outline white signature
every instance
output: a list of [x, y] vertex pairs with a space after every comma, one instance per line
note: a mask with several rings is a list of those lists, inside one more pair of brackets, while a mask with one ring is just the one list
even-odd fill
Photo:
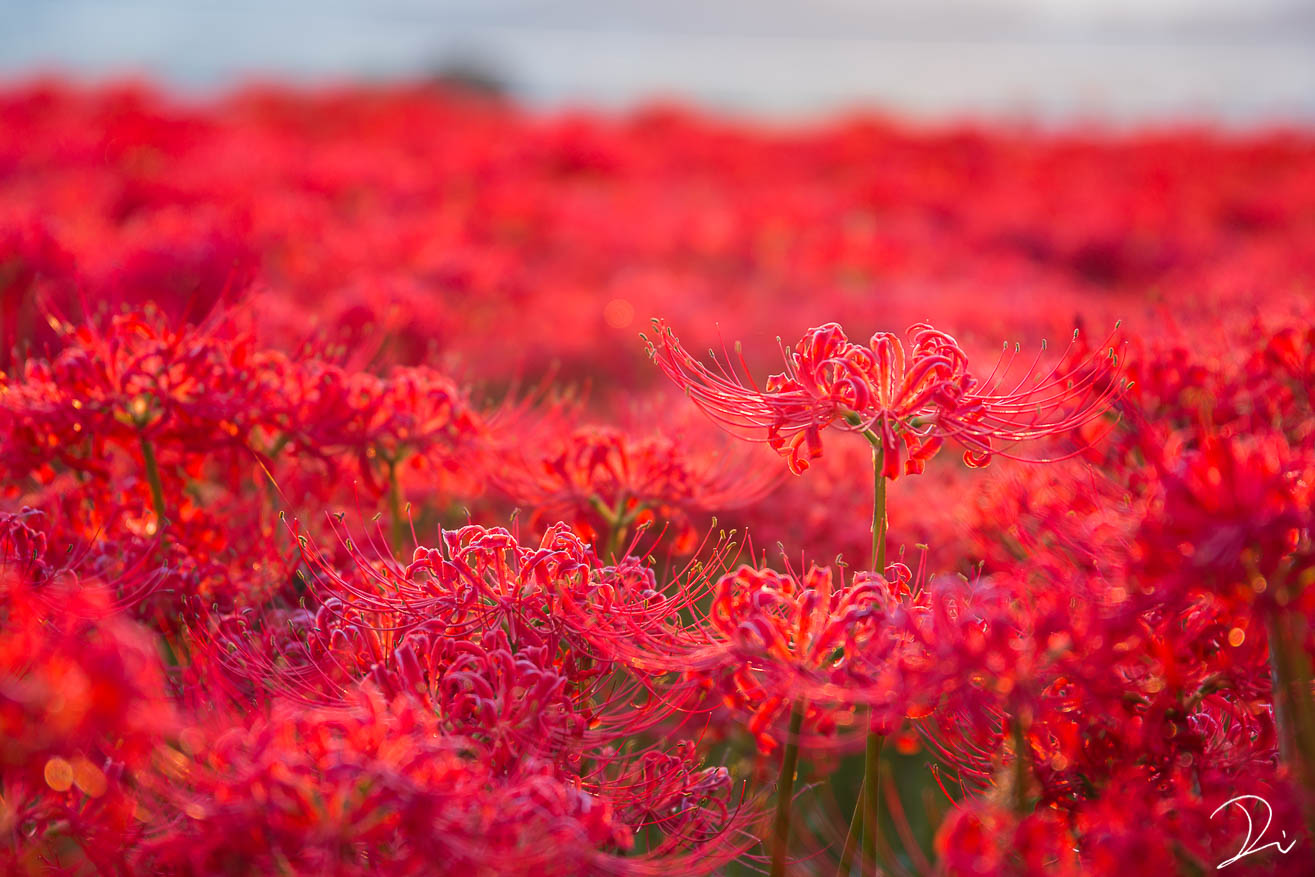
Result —
[[[1211, 815], [1212, 819], [1230, 805], [1237, 805], [1246, 817], [1248, 825], [1246, 836], [1242, 846], [1237, 854], [1219, 864], [1217, 870], [1222, 869], [1248, 856], [1273, 847], [1283, 854], [1287, 854], [1295, 845], [1298, 840], [1294, 838], [1285, 848], [1280, 841], [1273, 841], [1262, 846], [1255, 846], [1263, 839], [1271, 824], [1273, 816], [1271, 805], [1264, 799], [1255, 795], [1242, 795], [1231, 799], [1218, 807]], [[1243, 805], [1243, 801], [1254, 801], [1263, 806], [1266, 816], [1264, 826], [1253, 840], [1254, 824], [1250, 810]], [[1286, 832], [1281, 830], [1281, 834], [1286, 840]]]

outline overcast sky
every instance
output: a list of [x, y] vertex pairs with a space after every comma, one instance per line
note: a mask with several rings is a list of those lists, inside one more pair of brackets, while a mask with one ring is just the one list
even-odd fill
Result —
[[780, 116], [824, 113], [863, 104], [929, 117], [962, 116], [1096, 117], [1118, 122], [1179, 117], [1238, 123], [1315, 119], [1315, 3], [1310, 0], [682, 0], [232, 0], [0, 0], [0, 75], [11, 80], [54, 70], [91, 78], [130, 73], [150, 76], [185, 90], [213, 90], [261, 76], [307, 81], [424, 76], [457, 63], [486, 69], [533, 106], [581, 103], [621, 108], [654, 96], [681, 97], [725, 110]]

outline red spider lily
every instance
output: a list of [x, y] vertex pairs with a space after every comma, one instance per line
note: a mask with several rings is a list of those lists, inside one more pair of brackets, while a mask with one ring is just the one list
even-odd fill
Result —
[[704, 440], [691, 429], [665, 425], [654, 435], [601, 426], [583, 426], [541, 447], [514, 450], [517, 465], [498, 469], [492, 478], [515, 502], [528, 504], [538, 517], [549, 521], [572, 520], [585, 538], [593, 538], [596, 523], [607, 531], [613, 552], [622, 544], [629, 529], [658, 520], [676, 527], [672, 542], [680, 553], [689, 553], [699, 541], [692, 515], [740, 508], [758, 500], [778, 483], [773, 473], [731, 447]]
[[230, 606], [260, 603], [286, 586], [290, 572], [287, 548], [274, 538], [267, 497], [260, 490], [226, 491], [215, 483], [257, 483], [250, 456], [191, 455], [167, 448], [158, 455], [161, 495], [171, 516], [166, 535], [160, 532], [149, 485], [130, 460], [112, 457], [104, 480], [57, 471], [47, 483], [18, 495], [38, 507], [26, 516], [39, 530], [51, 560], [49, 573], [73, 581], [88, 579], [109, 583], [116, 607], [131, 607], [132, 615], [169, 630], [178, 624], [176, 612], [188, 594]]
[[[1113, 873], [1135, 862], [1138, 870], [1172, 872], [1214, 869], [1237, 853], [1251, 817], [1253, 831], [1265, 823], [1265, 813], [1246, 800], [1241, 808], [1228, 809], [1238, 783], [1246, 784], [1271, 806], [1275, 825], [1298, 825], [1297, 801], [1290, 783], [1268, 763], [1258, 760], [1237, 771], [1221, 770], [1193, 761], [1163, 769], [1120, 766], [1097, 795], [1073, 808], [1045, 805], [1020, 813], [1010, 800], [1007, 788], [964, 800], [941, 826], [936, 842], [943, 873], [958, 875], [1005, 875]], [[1272, 848], [1260, 851], [1251, 861], [1241, 860], [1245, 873], [1301, 874], [1306, 865], [1294, 857], [1286, 857]], [[1145, 830], [1147, 826], [1165, 827], [1165, 832]]]
[[[663, 600], [652, 587], [651, 577], [601, 565], [590, 547], [560, 524], [551, 527], [537, 546], [523, 546], [509, 531], [473, 525], [442, 533], [442, 548], [417, 548], [406, 568], [366, 554], [347, 539], [356, 573], [341, 576], [317, 560], [329, 590], [316, 624], [323, 632], [316, 638], [335, 653], [355, 643], [368, 650], [367, 657], [342, 661], [343, 667], [372, 665], [399, 678], [385, 685], [404, 691], [420, 691], [439, 699], [448, 696], [443, 679], [456, 665], [476, 661], [490, 673], [510, 674], [504, 683], [527, 692], [542, 683], [565, 697], [567, 688], [552, 680], [559, 676], [568, 681], [573, 712], [559, 715], [565, 725], [545, 736], [526, 724], [514, 733], [537, 736], [539, 745], [563, 734], [579, 734], [574, 714], [582, 715], [589, 729], [581, 739], [588, 745], [604, 745], [666, 720], [683, 706], [679, 690], [658, 697], [651, 689], [669, 668], [646, 668], [619, 663], [613, 626], [596, 613], [610, 613], [612, 622], [643, 631], [695, 599], [690, 594]], [[501, 681], [485, 687], [480, 709], [489, 716], [519, 711], [516, 699], [496, 694]], [[553, 712], [521, 714], [533, 722], [549, 720]]]
[[1185, 585], [1214, 587], [1248, 601], [1285, 603], [1302, 588], [1298, 583], [1312, 562], [1309, 540], [1313, 522], [1309, 511], [1315, 498], [1315, 460], [1299, 448], [1292, 448], [1281, 435], [1257, 435], [1242, 437], [1206, 436], [1198, 449], [1170, 456], [1161, 471], [1162, 490], [1157, 507], [1148, 514], [1137, 536], [1134, 556], [1140, 568], [1167, 581], [1177, 581]]
[[115, 594], [93, 581], [78, 582], [64, 570], [54, 568], [43, 553], [44, 536], [10, 515], [0, 518], [0, 617], [4, 622], [0, 637], [0, 659], [6, 684], [0, 694], [0, 721], [4, 732], [0, 750], [0, 766], [38, 769], [49, 754], [109, 754], [101, 749], [107, 746], [119, 757], [142, 758], [157, 735], [171, 726], [173, 710], [164, 695], [164, 676], [158, 660], [153, 635], [117, 612]]
[[[686, 684], [721, 695], [724, 705], [740, 714], [764, 752], [777, 747], [784, 719], [796, 703], [804, 704], [806, 736], [811, 748], [844, 746], [868, 728], [858, 726], [853, 707], [863, 703], [878, 711], [880, 725], [898, 725], [914, 695], [901, 677], [908, 638], [899, 619], [915, 608], [907, 584], [866, 573], [856, 574], [850, 582], [836, 585], [830, 569], [812, 566], [802, 575], [743, 566], [718, 578], [706, 588], [706, 600], [699, 596], [705, 588], [681, 585], [668, 595], [652, 590], [646, 621], [639, 625], [619, 613], [615, 622], [604, 616], [593, 623], [594, 637], [611, 639], [611, 653], [620, 663], [652, 671], [663, 669], [682, 673]], [[691, 577], [702, 581], [707, 574], [695, 569]]]
[[[199, 593], [237, 602], [260, 588], [233, 587], [233, 566], [241, 568], [239, 579], [260, 568], [265, 551], [259, 534], [271, 525], [264, 498], [259, 491], [230, 491], [218, 485], [261, 483], [251, 450], [272, 427], [271, 404], [285, 357], [257, 350], [253, 338], [215, 316], [206, 325], [174, 327], [150, 309], [78, 328], [61, 326], [64, 347], [52, 361], [28, 360], [21, 375], [0, 385], [0, 459], [13, 477], [16, 494], [46, 512], [58, 548], [87, 553], [95, 574], [112, 582], [145, 564], [160, 593]], [[170, 598], [164, 597], [142, 610], [163, 612]], [[229, 529], [238, 520], [249, 522], [250, 530]]]
[[498, 775], [466, 745], [436, 735], [433, 716], [402, 702], [390, 705], [378, 698], [362, 697], [360, 706], [347, 712], [284, 711], [207, 739], [204, 729], [162, 762], [162, 779], [155, 806], [166, 828], [142, 847], [139, 867], [200, 872], [266, 865], [340, 873], [371, 873], [379, 867], [413, 874], [439, 860], [470, 874], [541, 874], [553, 855], [585, 872], [623, 843], [628, 832], [616, 822], [609, 807], [545, 766], [529, 760], [512, 775]]
[[1047, 874], [1076, 876], [1084, 873], [1070, 833], [1060, 813], [1052, 810], [1040, 810], [1023, 818], [994, 801], [973, 801], [960, 806], [944, 822], [936, 838], [937, 850], [941, 858], [941, 872], [948, 877], [996, 877], [1003, 874], [1012, 877], [1032, 877]]
[[[831, 570], [812, 566], [799, 578], [770, 571], [743, 567], [717, 581], [709, 614], [709, 633], [720, 649], [719, 665], [707, 665], [702, 672], [730, 674], [721, 684], [732, 704], [751, 712], [747, 727], [772, 748], [771, 730], [796, 699], [814, 702], [818, 733], [834, 731], [837, 720], [854, 725], [843, 693], [865, 683], [874, 688], [875, 682], [854, 669], [876, 659], [884, 613], [891, 611], [893, 601], [885, 580], [860, 572], [848, 586], [833, 587]], [[839, 701], [839, 707], [824, 708], [832, 698]]]
[[[6, 766], [38, 771], [49, 756], [97, 753], [106, 744], [117, 757], [141, 757], [157, 734], [169, 726], [172, 710], [164, 697], [164, 680], [150, 635], [123, 619], [89, 620], [95, 613], [106, 611], [107, 597], [92, 590], [54, 604], [20, 592], [21, 585], [9, 582], [4, 597], [6, 628], [3, 644], [4, 673], [9, 682], [2, 701], [5, 742], [0, 750]], [[54, 608], [68, 619], [64, 630], [51, 629], [42, 619]]]
[[1129, 429], [1119, 432], [1110, 446], [1110, 466], [1134, 470], [1149, 459], [1158, 467], [1165, 466], [1164, 448], [1180, 445], [1191, 449], [1209, 435], [1230, 436], [1278, 434], [1295, 447], [1310, 446], [1311, 398], [1305, 387], [1310, 384], [1313, 366], [1305, 352], [1308, 319], [1295, 326], [1290, 319], [1275, 323], [1256, 319], [1234, 332], [1227, 333], [1216, 346], [1177, 340], [1171, 343], [1154, 343], [1145, 339], [1137, 341], [1139, 349], [1130, 366], [1131, 393], [1119, 406]]
[[[4, 433], [0, 453], [12, 474], [31, 477], [28, 501], [44, 505], [48, 496], [63, 506], [51, 516], [86, 523], [62, 535], [61, 546], [88, 543], [123, 547], [161, 539], [159, 562], [170, 570], [159, 589], [240, 604], [273, 590], [266, 575], [257, 587], [249, 573], [279, 564], [263, 550], [271, 523], [269, 480], [274, 466], [290, 487], [307, 487], [315, 467], [306, 462], [350, 455], [358, 457], [370, 485], [376, 486], [374, 456], [386, 455], [400, 524], [401, 488], [393, 467], [407, 454], [479, 481], [479, 466], [456, 466], [458, 447], [476, 442], [482, 426], [453, 383], [428, 370], [399, 370], [386, 380], [369, 375], [348, 375], [317, 360], [293, 363], [281, 353], [258, 350], [252, 337], [214, 318], [204, 325], [174, 328], [151, 311], [114, 317], [103, 327], [64, 328], [65, 347], [51, 363], [29, 359], [21, 376], [0, 386]], [[305, 495], [332, 494], [333, 481], [314, 485]], [[291, 445], [300, 459], [278, 461], [278, 451]], [[336, 374], [337, 378], [296, 382], [294, 376]], [[232, 492], [227, 487], [246, 482], [258, 489]], [[330, 385], [343, 392], [325, 394]]]
[[[261, 863], [336, 873], [374, 873], [381, 867], [400, 873], [421, 873], [439, 862], [472, 874], [544, 874], [548, 873], [651, 874], [664, 867], [697, 874], [715, 870], [738, 850], [724, 831], [702, 836], [686, 831], [686, 842], [632, 857], [634, 826], [624, 822], [606, 795], [588, 790], [547, 763], [526, 758], [511, 771], [491, 769], [475, 744], [437, 734], [433, 715], [403, 700], [390, 703], [368, 693], [349, 711], [279, 711], [246, 727], [217, 733], [199, 728], [161, 762], [162, 779], [153, 804], [168, 827], [144, 844], [135, 861], [139, 867], [204, 872]], [[717, 795], [701, 777], [682, 791], [698, 800]]]
[[[1179, 769], [1166, 776], [1131, 768], [1119, 776], [1109, 795], [1061, 822], [1051, 810], [1021, 819], [993, 802], [966, 808], [968, 817], [984, 818], [998, 825], [995, 837], [983, 837], [977, 851], [1005, 865], [989, 871], [965, 869], [957, 873], [1114, 873], [1133, 864], [1142, 873], [1216, 870], [1238, 851], [1250, 820], [1254, 828], [1264, 823], [1264, 811], [1250, 804], [1223, 806], [1233, 796], [1237, 777]], [[1275, 824], [1292, 824], [1296, 805], [1288, 783], [1271, 769], [1257, 767], [1242, 776], [1272, 808]], [[1231, 865], [1242, 873], [1301, 874], [1308, 867], [1298, 856], [1281, 854], [1272, 847]], [[939, 842], [949, 851], [958, 847], [947, 834], [964, 827], [957, 819], [949, 822]], [[966, 865], [974, 860], [972, 847], [949, 854], [952, 861]], [[1018, 869], [1020, 854], [1032, 856], [1032, 869]], [[1165, 832], [1144, 830], [1147, 825], [1165, 826]]]
[[[1031, 591], [982, 594], [968, 623], [956, 629], [948, 617], [940, 617], [930, 632], [943, 644], [940, 651], [927, 650], [945, 675], [934, 715], [920, 726], [932, 747], [951, 767], [955, 783], [976, 790], [1003, 782], [1014, 785], [1026, 799], [1078, 809], [1106, 788], [1111, 771], [1136, 763], [1161, 772], [1181, 763], [1205, 762], [1243, 774], [1254, 765], [1267, 764], [1275, 739], [1272, 717], [1263, 705], [1267, 687], [1263, 646], [1237, 639], [1218, 602], [1203, 602], [1163, 619], [1156, 610], [1129, 619], [1116, 605], [1100, 605], [1081, 589], [1059, 590], [1054, 597]], [[1009, 613], [1009, 603], [1023, 600], [1027, 611]]]
[[996, 574], [1011, 573], [1041, 581], [1079, 573], [1115, 578], [1126, 568], [1128, 549], [1147, 501], [1104, 472], [1076, 462], [1047, 467], [1018, 465], [1000, 467], [975, 492], [974, 502], [955, 509], [954, 527], [964, 534], [964, 544], [946, 542], [960, 557], [982, 558], [987, 568]]
[[373, 491], [383, 493], [378, 470], [383, 467], [386, 483], [393, 468], [412, 456], [428, 461], [441, 472], [460, 473], [485, 429], [483, 419], [452, 380], [429, 368], [397, 368], [383, 378], [311, 360], [294, 369], [287, 382], [291, 391], [279, 421], [286, 441], [295, 443], [291, 449], [328, 459], [340, 455], [358, 458], [360, 473]]
[[1301, 415], [1310, 411], [1314, 402], [1309, 388], [1315, 384], [1315, 327], [1286, 325], [1273, 330], [1263, 348], [1253, 351], [1245, 367], [1245, 372], [1253, 386], [1242, 397], [1255, 404], [1258, 410], [1253, 415], [1257, 423], [1279, 423], [1294, 444], [1309, 443], [1312, 436], [1312, 419]]
[[64, 858], [86, 861], [101, 869], [113, 869], [143, 834], [132, 783], [135, 772], [147, 770], [154, 746], [177, 726], [177, 711], [168, 697], [155, 636], [116, 611], [112, 594], [89, 582], [71, 587], [52, 576], [39, 555], [41, 540], [20, 525], [7, 527], [0, 573], [0, 839], [0, 868], [14, 872]]
[[468, 485], [480, 483], [480, 465], [469, 465], [484, 432], [483, 420], [452, 381], [429, 369], [397, 369], [387, 378], [349, 372], [315, 359], [293, 363], [282, 353], [258, 349], [251, 335], [223, 325], [216, 316], [203, 326], [170, 327], [159, 315], [149, 312], [115, 317], [102, 329], [64, 327], [65, 347], [53, 361], [29, 360], [20, 379], [0, 383], [0, 409], [4, 414], [3, 459], [12, 474], [51, 478], [51, 464], [112, 477], [108, 465], [116, 452], [140, 458], [156, 511], [178, 519], [188, 498], [169, 488], [172, 468], [182, 464], [193, 478], [224, 460], [216, 452], [236, 451], [244, 473], [224, 477], [264, 481], [272, 474], [255, 463], [257, 453], [271, 466], [282, 450], [310, 459], [356, 458], [368, 487], [377, 494], [386, 492], [378, 477], [381, 466], [400, 515], [399, 463], [428, 466]]
[[149, 312], [113, 317], [105, 327], [63, 325], [64, 347], [52, 361], [28, 360], [18, 379], [6, 377], [0, 388], [0, 407], [5, 415], [5, 465], [17, 477], [41, 465], [56, 462], [77, 470], [104, 471], [109, 445], [137, 454], [141, 442], [186, 448], [193, 453], [242, 443], [266, 419], [277, 376], [266, 367], [270, 357], [258, 354], [249, 335], [227, 336], [220, 326], [171, 328], [158, 316]]
[[333, 598], [314, 615], [303, 611], [287, 613], [280, 624], [245, 613], [216, 619], [214, 632], [196, 634], [201, 643], [213, 636], [204, 668], [215, 675], [197, 683], [229, 690], [239, 702], [250, 702], [263, 692], [274, 698], [328, 708], [340, 705], [367, 681], [389, 698], [410, 697], [440, 714], [443, 733], [481, 743], [484, 758], [505, 767], [532, 753], [545, 758], [579, 762], [580, 752], [599, 745], [608, 721], [623, 720], [638, 728], [641, 716], [638, 706], [607, 699], [618, 679], [605, 686], [572, 669], [571, 656], [545, 646], [515, 647], [501, 629], [469, 637], [454, 635], [440, 617], [411, 625], [394, 616], [391, 620], [405, 625], [400, 629], [370, 626], [384, 623], [378, 615], [352, 611]]
[[964, 459], [970, 465], [985, 465], [1001, 443], [1009, 444], [1067, 433], [1102, 414], [1119, 389], [1115, 356], [1095, 357], [1061, 371], [1060, 365], [1041, 370], [1039, 358], [1020, 378], [1008, 375], [1014, 359], [1007, 352], [984, 382], [967, 373], [967, 357], [953, 338], [922, 323], [908, 329], [910, 351], [891, 333], [876, 333], [867, 346], [851, 343], [839, 325], [833, 322], [810, 330], [791, 352], [783, 350], [787, 371], [769, 377], [764, 390], [738, 377], [732, 363], [711, 370], [692, 357], [661, 321], [654, 321], [656, 341], [647, 341], [649, 352], [662, 370], [713, 420], [740, 437], [764, 441], [786, 458], [792, 472], [801, 473], [821, 454], [820, 430], [830, 427], [873, 435], [885, 451], [882, 474], [892, 480], [901, 473], [902, 446], [908, 456], [902, 471], [917, 474], [948, 437], [966, 448]]
[[[217, 618], [211, 633], [195, 632], [208, 666], [224, 666], [228, 688], [248, 703], [260, 689], [305, 705], [313, 699], [337, 710], [351, 704], [362, 685], [424, 708], [424, 714], [438, 717], [432, 731], [461, 753], [474, 748], [479, 773], [514, 785], [525, 772], [548, 771], [556, 782], [570, 780], [607, 812], [608, 800], [635, 822], [614, 824], [610, 835], [584, 838], [579, 869], [628, 871], [629, 865], [586, 864], [594, 854], [605, 863], [608, 847], [629, 848], [632, 831], [651, 824], [663, 841], [633, 865], [643, 874], [646, 861], [680, 860], [700, 849], [710, 864], [753, 843], [736, 828], [749, 816], [732, 802], [733, 789], [725, 772], [697, 765], [693, 748], [673, 760], [652, 747], [616, 747], [671, 715], [682, 699], [655, 697], [651, 680], [626, 681], [625, 669], [602, 658], [577, 626], [584, 620], [568, 610], [567, 593], [584, 603], [591, 591], [608, 586], [590, 550], [561, 527], [552, 528], [538, 549], [523, 548], [510, 533], [471, 526], [444, 536], [443, 549], [417, 548], [414, 562], [404, 569], [381, 559], [369, 560], [347, 539], [349, 553], [359, 565], [360, 577], [338, 574], [317, 560], [323, 578], [314, 588], [324, 600], [317, 613], [297, 612], [270, 627], [252, 613]], [[491, 846], [488, 866], [538, 873], [547, 868], [525, 836], [516, 836], [503, 853]], [[551, 813], [561, 802], [544, 802]], [[516, 793], [500, 787], [499, 796]]]
[[37, 511], [26, 507], [17, 514], [0, 514], [0, 563], [7, 580], [12, 577], [31, 586], [41, 585], [52, 576], [54, 571], [47, 561], [47, 535], [26, 523], [37, 515]]
[[[651, 570], [643, 567], [602, 567], [590, 548], [560, 524], [550, 528], [537, 547], [522, 545], [509, 531], [472, 526], [442, 533], [443, 548], [416, 548], [412, 563], [403, 568], [382, 555], [370, 556], [344, 536], [351, 568], [339, 573], [317, 554], [309, 557], [316, 570], [310, 588], [321, 604], [315, 613], [291, 612], [271, 626], [250, 612], [218, 617], [212, 635], [216, 661], [244, 680], [273, 685], [275, 695], [306, 697], [321, 703], [339, 702], [355, 682], [368, 678], [387, 693], [417, 695], [435, 702], [449, 702], [448, 717], [468, 713], [481, 721], [502, 715], [522, 751], [550, 743], [559, 736], [575, 736], [588, 745], [604, 745], [665, 720], [682, 706], [678, 691], [657, 698], [651, 689], [666, 671], [619, 665], [610, 625], [596, 613], [607, 613], [638, 631], [692, 603], [688, 594], [678, 602], [663, 600], [653, 587]], [[481, 679], [478, 693], [451, 682], [477, 672]], [[547, 699], [533, 710], [524, 699], [534, 690]], [[555, 716], [562, 724], [557, 730], [546, 729]]]
[[[1133, 578], [1124, 564], [1104, 572], [1082, 555], [1059, 552], [1049, 561], [1057, 566], [1037, 576], [1027, 557], [1017, 560], [1018, 578], [999, 576], [946, 600], [932, 590], [922, 650], [943, 673], [942, 698], [921, 728], [950, 769], [951, 780], [967, 790], [993, 789], [1001, 811], [1014, 810], [1014, 820], [1037, 804], [1079, 814], [1114, 795], [1119, 772], [1137, 764], [1154, 780], [1190, 765], [1216, 771], [1230, 783], [1271, 770], [1277, 736], [1270, 700], [1266, 650], [1255, 625], [1223, 596], [1207, 593], [1173, 599], [1152, 580]], [[993, 853], [1005, 856], [993, 868], [1013, 856], [1007, 845]], [[1032, 545], [1032, 554], [1048, 554], [1045, 545]]]
[[[1237, 807], [1214, 811], [1234, 794], [1255, 793], [1274, 806], [1267, 839], [1299, 842], [1290, 854], [1269, 849], [1227, 871], [1308, 872], [1315, 761], [1309, 656], [1315, 654], [1315, 591], [1310, 585], [1315, 139], [1302, 129], [1223, 136], [1168, 127], [1152, 134], [917, 126], [866, 116], [783, 131], [674, 108], [548, 117], [424, 85], [312, 92], [265, 87], [206, 102], [177, 102], [141, 86], [0, 88], [0, 873], [425, 872], [650, 875], [751, 869], [764, 836], [775, 868], [836, 874], [852, 802], [855, 754], [864, 731], [888, 732], [863, 802], [881, 801], [881, 829], [863, 832], [883, 873], [1201, 874], [1235, 854], [1248, 825]], [[1127, 373], [1079, 340], [1051, 365], [1014, 349], [988, 375], [957, 343], [920, 323], [906, 336], [849, 341], [835, 323], [782, 350], [785, 364], [768, 382], [748, 379], [745, 358], [695, 362], [667, 330], [651, 347], [714, 422], [766, 449], [650, 413], [615, 416], [649, 397], [659, 373], [625, 341], [637, 314], [660, 313], [691, 328], [734, 319], [740, 338], [766, 337], [775, 324], [919, 321], [962, 326], [962, 340], [1137, 319]], [[825, 429], [867, 432], [897, 524], [886, 544], [925, 542], [935, 565], [967, 578], [909, 574], [901, 564], [872, 564], [883, 576], [758, 561], [755, 542], [817, 559], [867, 550], [870, 447], [830, 443]], [[957, 440], [975, 465], [994, 455], [1077, 457], [1068, 466], [1003, 466], [984, 478], [936, 465], [925, 478], [900, 479]], [[577, 379], [591, 388], [583, 402], [482, 407], [473, 400], [540, 373], [544, 400]], [[391, 547], [378, 531], [356, 543], [325, 510], [386, 496]], [[793, 836], [758, 821], [774, 781], [777, 799], [798, 804]], [[772, 503], [750, 501], [810, 462], [829, 478], [792, 479]], [[523, 531], [500, 529], [509, 499], [534, 513]], [[953, 811], [927, 801], [930, 758]], [[697, 544], [714, 512], [738, 531]], [[305, 543], [289, 542], [274, 512], [285, 509]]]

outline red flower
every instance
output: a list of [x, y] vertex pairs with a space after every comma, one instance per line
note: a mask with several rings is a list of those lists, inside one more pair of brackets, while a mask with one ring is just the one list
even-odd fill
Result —
[[1013, 357], [1006, 352], [983, 383], [967, 372], [967, 357], [953, 337], [922, 323], [908, 329], [909, 351], [893, 333], [875, 333], [867, 346], [851, 343], [839, 325], [833, 322], [810, 330], [785, 356], [785, 371], [768, 378], [764, 390], [739, 378], [730, 362], [714, 371], [693, 358], [661, 321], [655, 321], [657, 341], [647, 341], [649, 353], [662, 370], [714, 421], [745, 439], [764, 441], [785, 457], [792, 472], [799, 474], [822, 453], [820, 431], [829, 427], [863, 433], [884, 449], [883, 475], [898, 478], [902, 454], [906, 454], [904, 473], [918, 473], [948, 437], [965, 447], [964, 461], [973, 466], [985, 465], [999, 445], [1066, 433], [1101, 415], [1120, 388], [1115, 356], [1093, 357], [1067, 368], [1040, 369], [1039, 357], [1021, 377], [1010, 378]]

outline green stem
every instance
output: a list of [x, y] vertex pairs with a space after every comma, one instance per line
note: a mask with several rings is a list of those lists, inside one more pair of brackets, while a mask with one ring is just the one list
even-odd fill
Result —
[[159, 530], [163, 531], [167, 522], [166, 509], [162, 483], [157, 460], [153, 447], [145, 434], [140, 434], [140, 441], [147, 480], [151, 491], [154, 510], [157, 516]]
[[[862, 847], [865, 872], [870, 863], [876, 865], [879, 834], [881, 755], [884, 737], [871, 727], [866, 741], [863, 792], [863, 822]], [[874, 495], [872, 526], [873, 548], [873, 571], [884, 576], [886, 566], [887, 486], [883, 471], [885, 448], [880, 438], [869, 430], [865, 435], [873, 447]]]
[[1028, 814], [1027, 803], [1027, 778], [1028, 766], [1025, 735], [1021, 716], [1015, 715], [1011, 720], [1015, 752], [1013, 785], [1014, 799], [1013, 803], [1016, 814], [1021, 818]]
[[865, 798], [864, 794], [865, 782], [861, 781], [858, 791], [858, 797], [855, 803], [855, 807], [850, 820], [841, 855], [839, 867], [837, 871], [837, 877], [847, 877], [851, 874], [853, 858], [857, 844], [857, 834], [855, 830], [860, 821]]
[[609, 516], [605, 516], [609, 526], [609, 534], [604, 556], [606, 560], [614, 562], [618, 559], [616, 556], [621, 544], [629, 518], [625, 514], [625, 495], [619, 495], [615, 507], [611, 512]]
[[399, 479], [397, 473], [397, 461], [388, 461], [388, 492], [391, 522], [392, 539], [395, 551], [404, 552], [405, 546], [409, 528], [402, 515], [402, 496]]
[[279, 511], [280, 507], [280, 497], [278, 487], [272, 476], [267, 474], [265, 479], [264, 488], [270, 507], [271, 513], [275, 513]]
[[291, 440], [291, 433], [284, 433], [272, 444], [265, 455], [272, 461], [277, 458], [281, 452]]
[[880, 757], [884, 742], [884, 736], [870, 729], [866, 744], [863, 787], [863, 831], [862, 835], [863, 873], [868, 873], [868, 868], [876, 866], [880, 828], [879, 824], [880, 808], [879, 794], [880, 784]]
[[887, 489], [886, 480], [882, 472], [884, 463], [884, 448], [879, 438], [869, 433], [869, 441], [873, 442], [874, 500], [872, 526], [873, 548], [873, 571], [884, 575], [886, 564], [887, 500]]
[[772, 834], [773, 840], [770, 877], [784, 877], [788, 850], [793, 791], [799, 755], [799, 741], [806, 706], [802, 698], [795, 702], [790, 717], [788, 737], [784, 748], [780, 780], [778, 784], [777, 802]]
[[626, 514], [626, 497], [623, 493], [618, 496], [614, 507], [609, 508], [600, 497], [594, 495], [589, 498], [590, 503], [608, 528], [607, 540], [600, 547], [600, 559], [604, 561], [615, 560], [615, 555], [619, 551], [627, 526], [643, 508], [638, 506], [630, 515]]
[[1315, 837], [1315, 702], [1312, 698], [1312, 672], [1311, 661], [1304, 648], [1304, 618], [1298, 613], [1280, 608], [1271, 611], [1268, 620], [1269, 647], [1276, 723], [1278, 727], [1281, 756], [1291, 769], [1301, 789], [1308, 831]]

